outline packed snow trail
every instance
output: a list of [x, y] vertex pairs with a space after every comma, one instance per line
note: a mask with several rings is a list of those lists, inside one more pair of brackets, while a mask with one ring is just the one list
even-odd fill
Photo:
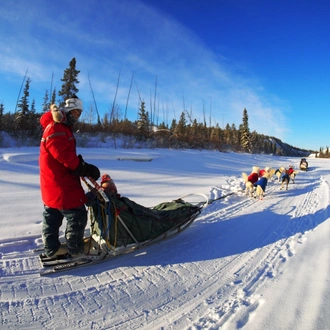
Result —
[[[134, 192], [141, 202], [173, 196], [173, 190], [180, 195], [191, 192], [206, 193], [214, 200], [231, 192], [236, 192], [209, 205], [189, 228], [176, 237], [103, 264], [74, 270], [47, 278], [39, 277], [40, 263], [32, 249], [41, 245], [40, 233], [40, 215], [43, 209], [39, 204], [37, 152], [29, 158], [20, 157], [21, 153], [15, 149], [16, 157], [8, 151], [0, 162], [1, 182], [6, 192], [1, 210], [6, 214], [3, 227], [7, 232], [0, 241], [0, 306], [1, 328], [52, 329], [190, 329], [273, 329], [329, 329], [329, 258], [329, 205], [329, 167], [324, 160], [312, 160], [311, 171], [298, 174], [295, 185], [290, 183], [288, 191], [282, 190], [277, 182], [269, 182], [264, 201], [250, 198], [239, 192], [242, 188], [241, 172], [246, 171], [247, 163], [282, 165], [296, 160], [273, 157], [200, 152], [161, 152], [158, 162], [140, 162], [134, 165], [113, 161], [102, 151], [93, 151], [90, 157], [97, 158], [104, 170], [115, 173], [123, 190]], [[194, 166], [191, 171], [178, 167], [183, 162]], [[229, 168], [230, 172], [216, 176], [217, 172]], [[16, 230], [9, 233], [7, 226], [11, 226]], [[151, 197], [152, 184], [157, 188]], [[131, 178], [137, 178], [138, 183], [134, 185]], [[20, 180], [13, 185], [19, 174]], [[162, 181], [163, 189], [158, 188]], [[157, 151], [152, 152], [158, 157]]]
[[[285, 271], [286, 263], [302, 246], [309, 232], [325, 219], [326, 205], [319, 205], [320, 195], [326, 194], [329, 201], [329, 184], [316, 172], [301, 173], [301, 181], [291, 186], [288, 191], [280, 191], [278, 183], [270, 182], [265, 199], [261, 201], [244, 196], [231, 196], [225, 201], [216, 202], [206, 208], [191, 227], [176, 238], [123, 257], [106, 264], [70, 272], [71, 277], [36, 278], [39, 266], [33, 253], [28, 251], [20, 257], [14, 252], [3, 255], [1, 294], [1, 312], [2, 326], [13, 327], [19, 317], [23, 325], [33, 322], [34, 328], [42, 327], [47, 329], [56, 328], [58, 312], [68, 316], [62, 320], [62, 326], [69, 328], [84, 328], [92, 321], [93, 329], [157, 329], [164, 328], [183, 329], [254, 328], [256, 321], [250, 323], [251, 317], [268, 304], [263, 296], [269, 287], [276, 285], [277, 279]], [[266, 326], [262, 318], [258, 317], [258, 324]], [[294, 291], [296, 287], [289, 285], [284, 289]], [[301, 324], [306, 320], [302, 315]]]
[[[216, 260], [216, 256], [209, 263], [203, 262], [200, 268], [200, 285], [190, 278], [186, 278], [191, 284], [191, 289], [186, 288], [186, 296], [184, 300], [186, 304], [177, 309], [173, 309], [173, 315], [167, 311], [163, 318], [163, 323], [158, 319], [154, 322], [149, 322], [147, 329], [169, 325], [169, 319], [172, 327], [185, 329], [185, 324], [193, 324], [187, 329], [216, 329], [221, 328], [238, 329], [249, 325], [250, 316], [256, 314], [258, 309], [263, 303], [262, 292], [265, 286], [273, 284], [281, 273], [285, 263], [290, 258], [295, 255], [295, 250], [304, 240], [308, 232], [326, 218], [324, 209], [325, 205], [319, 205], [318, 201], [321, 194], [327, 194], [328, 201], [329, 184], [312, 176], [314, 184], [290, 186], [291, 191], [276, 191], [267, 197], [232, 217], [227, 213], [228, 226], [215, 230], [211, 232], [225, 232], [220, 238], [224, 247], [221, 253], [214, 251], [221, 259]], [[256, 328], [276, 329], [268, 323], [268, 326]], [[264, 208], [272, 211], [267, 213], [267, 219], [263, 213]], [[240, 241], [240, 250], [236, 250], [235, 245]], [[207, 242], [205, 246], [212, 247], [212, 242]], [[214, 313], [210, 313], [210, 306], [215, 306], [213, 309]], [[272, 316], [277, 307], [272, 306]], [[203, 273], [213, 275], [201, 276]], [[214, 269], [213, 274], [210, 269]]]

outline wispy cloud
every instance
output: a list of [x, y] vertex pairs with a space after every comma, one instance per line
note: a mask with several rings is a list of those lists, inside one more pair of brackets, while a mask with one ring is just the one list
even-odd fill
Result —
[[[1, 16], [2, 25], [9, 26], [11, 34], [0, 33], [2, 43], [0, 47], [1, 71], [22, 77], [28, 67], [32, 80], [40, 87], [40, 103], [51, 76], [55, 71], [58, 90], [60, 86], [60, 78], [72, 57], [77, 57], [77, 67], [81, 72], [79, 79], [80, 97], [88, 102], [92, 99], [87, 77], [89, 73], [97, 101], [100, 102], [100, 110], [106, 112], [113, 99], [120, 71], [120, 85], [117, 102], [124, 110], [131, 80], [134, 71], [134, 84], [131, 91], [129, 115], [135, 120], [139, 94], [148, 104], [155, 91], [155, 83], [157, 78], [157, 104], [164, 109], [171, 114], [166, 114], [169, 124], [174, 113], [179, 119], [184, 100], [187, 108], [197, 119], [202, 119], [206, 110], [213, 118], [213, 125], [216, 121], [222, 126], [223, 119], [238, 126], [241, 122], [243, 109], [247, 108], [250, 117], [251, 129], [263, 133], [283, 137], [286, 130], [283, 104], [265, 92], [257, 80], [249, 79], [248, 72], [240, 73], [223, 58], [213, 53], [189, 30], [164, 14], [137, 1], [93, 1], [69, 2], [61, 0], [47, 8], [44, 1], [15, 1], [4, 7]], [[18, 27], [16, 22], [22, 22], [24, 17], [24, 24]]]

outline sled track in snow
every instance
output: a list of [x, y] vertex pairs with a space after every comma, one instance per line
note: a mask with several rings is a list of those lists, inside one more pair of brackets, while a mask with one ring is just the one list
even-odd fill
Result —
[[[287, 258], [294, 256], [294, 246], [303, 242], [305, 234], [296, 229], [303, 216], [308, 222], [313, 217], [307, 216], [318, 207], [318, 191], [314, 190], [307, 193], [304, 199], [295, 198], [298, 200], [296, 216], [299, 221], [295, 221], [292, 227], [289, 223], [282, 229], [284, 234], [290, 231], [295, 235], [280, 239], [267, 247], [267, 253], [256, 250], [248, 255], [241, 254], [229, 260], [217, 271], [212, 274], [206, 284], [202, 284], [203, 288], [198, 290], [198, 297], [196, 305], [189, 303], [190, 298], [193, 302], [196, 297], [194, 294], [185, 298], [186, 304], [170, 314], [164, 315], [162, 324], [159, 319], [145, 329], [152, 329], [153, 326], [168, 326], [168, 320], [174, 320], [171, 324], [174, 328], [180, 328], [180, 322], [188, 319], [191, 320], [191, 326], [187, 329], [218, 329], [231, 321], [235, 327], [242, 328], [249, 320], [250, 315], [262, 304], [262, 300], [257, 293], [257, 289], [266, 284], [268, 279], [276, 277]], [[261, 240], [267, 233], [270, 234], [273, 229], [278, 227], [275, 220], [266, 232], [262, 233], [259, 238]], [[290, 205], [293, 202], [281, 197], [282, 208]], [[240, 278], [241, 269], [243, 271], [245, 278]], [[209, 312], [212, 305], [215, 306], [212, 313]], [[250, 259], [254, 259], [253, 264], [249, 263]], [[223, 299], [223, 297], [232, 297], [229, 299]], [[271, 198], [268, 203], [271, 207]], [[240, 264], [240, 260], [245, 261]]]
[[[276, 277], [288, 258], [294, 255], [294, 247], [303, 241], [306, 233], [299, 233], [299, 221], [281, 221], [274, 217], [253, 240], [249, 241], [244, 252], [225, 256], [218, 260], [183, 262], [171, 262], [171, 257], [167, 257], [170, 262], [162, 264], [142, 264], [129, 265], [133, 257], [126, 256], [109, 265], [109, 270], [103, 266], [97, 266], [94, 274], [80, 276], [80, 271], [70, 271], [68, 276], [64, 276], [36, 279], [40, 266], [38, 257], [27, 251], [21, 258], [13, 254], [3, 254], [0, 287], [0, 312], [3, 328], [15, 327], [19, 312], [21, 324], [33, 324], [33, 328], [53, 329], [57, 323], [53, 316], [61, 309], [66, 320], [62, 322], [66, 327], [102, 329], [136, 329], [139, 323], [141, 329], [169, 328], [176, 329], [217, 329], [235, 320], [236, 327], [242, 327], [248, 322], [250, 314], [257, 309], [262, 302], [258, 294], [258, 289], [267, 284], [268, 280]], [[255, 208], [260, 204], [275, 208], [280, 203], [282, 208], [290, 211], [293, 219], [298, 218], [310, 223], [311, 227], [315, 226], [310, 215], [318, 206], [317, 189], [306, 193], [303, 198], [298, 196], [291, 199], [285, 197], [286, 192], [278, 193], [279, 185], [269, 187], [264, 201], [246, 198], [220, 209], [210, 211], [206, 208], [196, 222], [207, 224], [216, 221], [229, 221], [242, 214], [244, 210]], [[167, 256], [173, 245], [165, 242], [157, 246], [157, 253], [162, 257]], [[202, 246], [197, 241], [195, 245], [184, 241], [185, 254], [192, 254]], [[145, 302], [145, 297], [150, 287], [149, 305], [140, 310], [138, 306]], [[108, 311], [105, 305], [118, 306], [116, 310]], [[169, 291], [177, 293], [163, 301]], [[40, 285], [31, 286], [27, 283], [29, 279]], [[94, 316], [92, 321], [84, 317], [85, 313]], [[259, 249], [264, 240], [267, 248]], [[184, 325], [188, 323], [192, 325], [188, 328]], [[84, 306], [78, 301], [85, 301]], [[275, 240], [269, 239], [275, 235]], [[132, 310], [128, 306], [135, 306]]]
[[[145, 329], [169, 327], [168, 320], [172, 320], [170, 324], [172, 328], [180, 329], [180, 323], [185, 324], [188, 319], [192, 325], [187, 329], [218, 329], [234, 318], [237, 328], [241, 328], [248, 322], [250, 314], [256, 310], [262, 302], [256, 290], [266, 284], [267, 280], [276, 277], [286, 259], [294, 255], [294, 246], [301, 243], [304, 235], [294, 230], [299, 221], [295, 221], [293, 228], [288, 224], [283, 229], [283, 233], [290, 231], [298, 233], [296, 235], [281, 239], [268, 246], [266, 250], [256, 250], [251, 253], [234, 256], [228, 260], [224, 264], [205, 279], [204, 276], [198, 283], [194, 283], [191, 290], [187, 289], [181, 296], [177, 295], [173, 300], [163, 307], [164, 313], [163, 317], [158, 317], [155, 321], [149, 322]], [[311, 191], [302, 199], [296, 197], [300, 214], [296, 213], [298, 218], [304, 217], [308, 220], [310, 212], [317, 208], [317, 191]], [[262, 240], [264, 236], [271, 233], [273, 229], [278, 229], [278, 225], [273, 221], [266, 231], [260, 234], [257, 240]], [[290, 206], [291, 201], [281, 198], [281, 203], [287, 203], [284, 208]], [[245, 278], [240, 278], [240, 270], [244, 270]], [[214, 304], [213, 314], [208, 312]], [[232, 297], [223, 301], [223, 297]], [[271, 207], [271, 198], [268, 203]], [[126, 322], [124, 326], [130, 326]], [[253, 259], [253, 263], [248, 262]]]

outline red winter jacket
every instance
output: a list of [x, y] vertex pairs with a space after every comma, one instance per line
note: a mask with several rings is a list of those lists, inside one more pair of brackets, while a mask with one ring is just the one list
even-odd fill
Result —
[[257, 182], [259, 178], [257, 173], [251, 173], [248, 177], [248, 181], [249, 181], [253, 184]]
[[40, 122], [44, 131], [41, 142], [39, 163], [40, 167], [40, 183], [42, 199], [44, 204], [49, 207], [63, 210], [77, 208], [88, 202], [81, 184], [79, 176], [72, 175], [71, 172], [77, 168], [79, 164], [79, 159], [76, 153], [76, 143], [71, 126], [68, 126], [61, 122], [55, 122], [59, 119], [50, 111], [41, 116]]

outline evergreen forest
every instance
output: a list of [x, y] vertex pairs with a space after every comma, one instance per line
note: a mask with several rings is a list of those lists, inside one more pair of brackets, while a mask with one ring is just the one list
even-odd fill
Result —
[[[300, 149], [285, 143], [275, 137], [259, 134], [255, 131], [250, 132], [248, 111], [244, 108], [242, 112], [242, 122], [237, 126], [233, 123], [220, 128], [219, 124], [211, 125], [211, 121], [204, 117], [200, 123], [186, 110], [182, 111], [179, 120], [173, 119], [170, 125], [163, 122], [155, 124], [153, 111], [148, 111], [144, 100], [139, 99], [139, 107], [137, 111], [137, 121], [129, 121], [126, 116], [121, 116], [118, 108], [114, 102], [110, 112], [101, 117], [98, 110], [91, 83], [89, 81], [93, 98], [94, 106], [90, 107], [75, 126], [75, 131], [85, 134], [99, 135], [101, 139], [107, 136], [126, 139], [138, 142], [152, 148], [198, 149], [251, 153], [257, 154], [261, 153], [288, 156], [298, 156], [305, 157], [316, 151]], [[35, 106], [35, 100], [30, 98], [29, 92], [31, 81], [25, 74], [21, 88], [15, 110], [11, 112], [5, 112], [5, 104], [0, 103], [0, 130], [7, 133], [23, 145], [38, 145], [42, 134], [39, 122], [41, 115], [49, 110], [51, 104], [58, 104], [61, 108], [64, 104], [65, 100], [75, 95], [79, 92], [78, 86], [79, 82], [78, 77], [80, 71], [76, 69], [76, 59], [72, 58], [67, 69], [64, 70], [61, 89], [57, 92], [55, 88], [51, 90], [46, 90], [43, 101], [42, 110], [38, 111]], [[323, 157], [330, 157], [328, 147], [324, 151], [321, 147], [319, 155]], [[0, 134], [0, 148], [2, 143]], [[91, 120], [96, 117], [97, 121]]]

